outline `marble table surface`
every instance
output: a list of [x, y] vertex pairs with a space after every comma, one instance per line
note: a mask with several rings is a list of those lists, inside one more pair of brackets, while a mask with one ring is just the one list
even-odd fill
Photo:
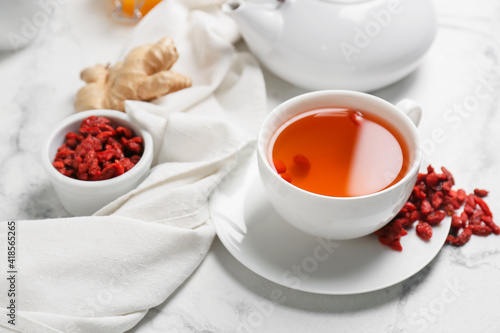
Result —
[[[436, 258], [420, 272], [407, 280], [386, 289], [358, 295], [334, 296], [312, 294], [282, 287], [257, 275], [238, 262], [216, 238], [207, 257], [190, 278], [163, 304], [150, 310], [146, 316], [131, 332], [137, 333], [166, 332], [489, 332], [500, 332], [500, 323], [496, 316], [500, 303], [500, 236], [491, 236], [486, 238], [475, 237], [463, 248], [445, 246]], [[0, 219], [39, 219], [69, 216], [56, 197], [40, 163], [39, 153], [41, 141], [50, 126], [74, 112], [72, 105], [75, 93], [81, 86], [79, 71], [86, 66], [118, 59], [134, 27], [111, 20], [108, 2], [100, 0], [74, 0], [61, 6], [30, 46], [16, 52], [0, 52], [0, 141]], [[435, 42], [418, 70], [396, 84], [373, 93], [391, 102], [407, 97], [417, 100], [422, 106], [424, 113], [419, 129], [424, 145], [424, 165], [445, 166], [454, 173], [457, 185], [469, 191], [475, 188], [488, 188], [491, 192], [488, 200], [494, 213], [500, 214], [500, 130], [500, 2], [496, 0], [463, 1], [434, 0], [440, 23]], [[305, 91], [280, 80], [265, 70], [269, 110], [280, 102]], [[270, 295], [278, 287], [284, 296], [280, 302], [269, 303]]]

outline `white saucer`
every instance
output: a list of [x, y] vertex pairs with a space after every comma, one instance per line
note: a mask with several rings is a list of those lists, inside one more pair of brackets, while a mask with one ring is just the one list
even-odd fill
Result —
[[338, 295], [364, 293], [388, 287], [409, 278], [427, 265], [438, 253], [442, 247], [450, 229], [451, 219], [447, 218], [438, 226], [433, 228], [433, 237], [427, 243], [416, 236], [414, 228], [408, 230], [408, 235], [402, 238], [403, 252], [397, 252], [379, 243], [376, 235], [370, 235], [359, 239], [346, 241], [335, 241], [321, 240], [303, 233], [290, 225], [280, 217], [267, 200], [259, 178], [255, 153], [250, 159], [231, 175], [214, 193], [210, 202], [211, 215], [218, 237], [232, 255], [249, 269], [261, 276], [276, 283], [290, 288], [313, 293]]

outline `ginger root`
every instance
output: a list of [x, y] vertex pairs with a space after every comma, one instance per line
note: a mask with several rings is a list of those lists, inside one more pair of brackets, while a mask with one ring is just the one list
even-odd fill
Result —
[[135, 100], [150, 101], [162, 96], [191, 86], [191, 79], [170, 69], [179, 57], [172, 39], [165, 37], [156, 43], [139, 46], [131, 50], [124, 60], [111, 67], [102, 65], [98, 65], [84, 69], [81, 73], [81, 79], [88, 83], [78, 91], [74, 105], [76, 112], [93, 109], [110, 109], [125, 111], [124, 100]]

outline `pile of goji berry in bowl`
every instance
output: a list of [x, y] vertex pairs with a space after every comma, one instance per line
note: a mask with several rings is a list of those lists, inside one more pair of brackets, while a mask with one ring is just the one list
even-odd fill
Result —
[[128, 115], [122, 112], [111, 110], [91, 110], [74, 114], [65, 119], [55, 126], [42, 145], [41, 158], [53, 186], [64, 208], [70, 213], [77, 216], [90, 215], [114, 200], [134, 189], [146, 178], [149, 173], [153, 157], [153, 143], [151, 135], [132, 121]]

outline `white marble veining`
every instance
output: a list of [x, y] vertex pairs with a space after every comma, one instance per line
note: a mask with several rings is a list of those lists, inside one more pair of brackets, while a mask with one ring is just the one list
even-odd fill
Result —
[[[253, 273], [230, 255], [219, 240], [215, 240], [207, 257], [191, 277], [163, 304], [149, 311], [148, 315], [130, 332], [139, 333], [164, 332], [437, 332], [500, 332], [500, 324], [496, 315], [500, 305], [500, 236], [490, 236], [486, 238], [475, 237], [463, 248], [445, 247], [433, 262], [413, 277], [392, 287], [366, 294], [347, 296], [325, 296], [291, 290], [268, 281]], [[59, 202], [40, 164], [39, 153], [41, 141], [51, 126], [74, 111], [72, 105], [76, 91], [83, 84], [79, 79], [79, 71], [88, 65], [115, 61], [120, 55], [133, 29], [133, 25], [125, 25], [111, 20], [107, 2], [99, 0], [74, 0], [62, 6], [32, 44], [18, 52], [0, 52], [0, 141], [0, 219], [36, 219], [68, 216]], [[398, 83], [373, 93], [392, 102], [409, 96], [422, 104], [424, 114], [419, 130], [426, 150], [423, 164], [444, 165], [455, 174], [457, 185], [466, 189], [486, 188], [491, 191], [488, 201], [494, 213], [500, 214], [500, 130], [500, 3], [496, 0], [463, 1], [435, 0], [439, 21], [439, 31], [435, 42], [418, 70]], [[264, 71], [268, 93], [268, 110], [288, 98], [304, 92]], [[268, 300], [277, 289], [281, 296], [272, 303]]]

